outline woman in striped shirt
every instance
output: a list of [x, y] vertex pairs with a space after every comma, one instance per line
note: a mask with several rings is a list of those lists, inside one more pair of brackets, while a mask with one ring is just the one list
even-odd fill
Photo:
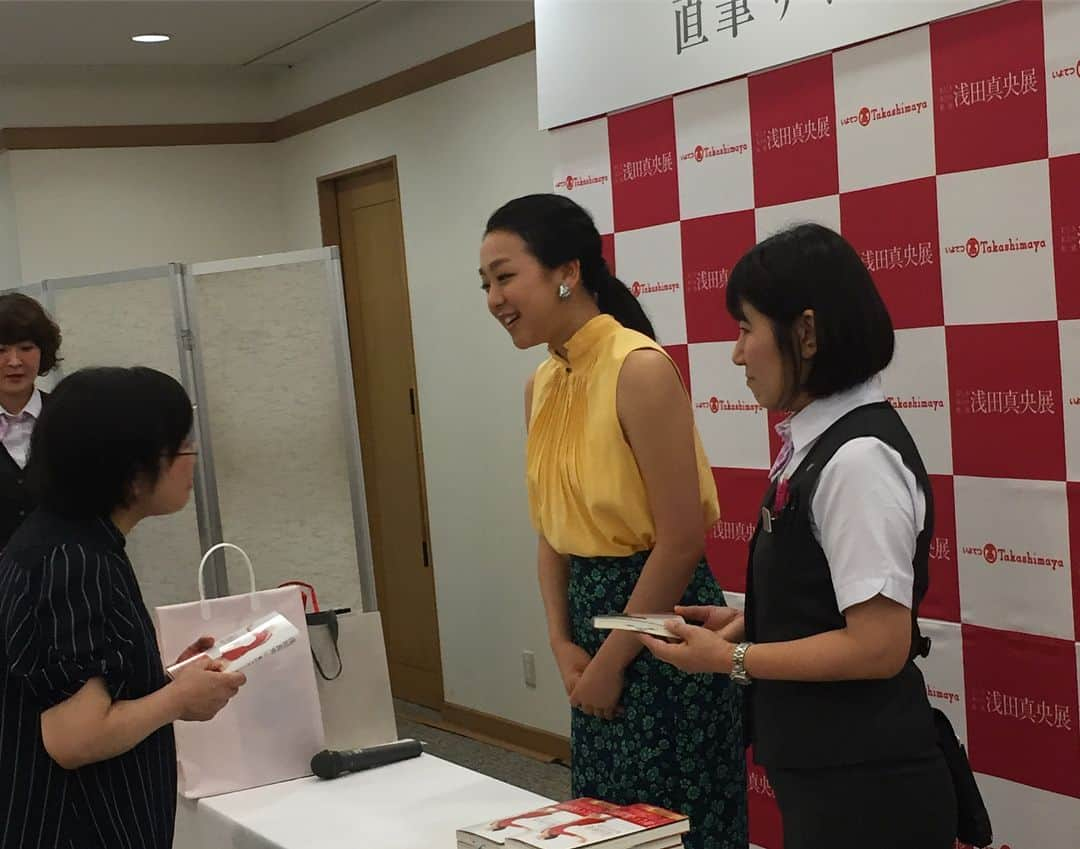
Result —
[[[175, 720], [208, 720], [224, 707], [245, 679], [201, 660], [170, 683], [159, 655], [154, 627], [125, 550], [125, 538], [141, 519], [182, 510], [190, 495], [196, 452], [188, 436], [193, 422], [192, 406], [181, 386], [167, 375], [145, 368], [85, 369], [60, 382], [34, 431], [29, 472], [41, 505], [16, 532], [0, 559], [0, 849], [167, 849], [172, 845], [176, 795]], [[206, 637], [184, 652], [188, 657], [213, 643]]]

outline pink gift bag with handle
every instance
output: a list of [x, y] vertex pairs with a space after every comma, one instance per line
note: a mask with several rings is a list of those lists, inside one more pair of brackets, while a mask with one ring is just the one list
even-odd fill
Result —
[[[295, 643], [257, 661], [243, 670], [248, 682], [219, 714], [207, 722], [176, 722], [174, 726], [177, 745], [179, 793], [191, 799], [242, 790], [310, 775], [310, 759], [324, 747], [324, 732], [301, 592], [295, 587], [256, 590], [254, 569], [246, 553], [236, 545], [224, 542], [209, 549], [200, 562], [198, 572], [199, 601], [155, 608], [159, 643], [165, 664], [171, 664], [187, 647], [204, 634], [220, 640], [276, 611], [289, 620], [298, 632]], [[247, 566], [250, 589], [246, 594], [207, 599], [204, 584], [204, 569], [211, 554], [224, 547], [238, 551]]]

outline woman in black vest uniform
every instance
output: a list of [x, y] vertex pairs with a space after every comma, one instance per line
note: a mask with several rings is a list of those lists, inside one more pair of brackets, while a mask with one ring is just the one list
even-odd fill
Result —
[[48, 396], [35, 387], [36, 379], [49, 373], [59, 360], [58, 353], [61, 341], [60, 329], [34, 299], [22, 294], [12, 293], [0, 296], [0, 447], [0, 548], [4, 547], [23, 520], [35, 508], [34, 500], [26, 488], [24, 471], [28, 460], [32, 432]]
[[655, 655], [687, 671], [725, 672], [748, 687], [749, 736], [756, 761], [765, 767], [783, 817], [785, 849], [952, 849], [957, 832], [957, 798], [941, 751], [922, 675], [912, 660], [923, 649], [914, 620], [928, 585], [928, 552], [933, 529], [933, 500], [928, 475], [910, 434], [883, 395], [878, 375], [892, 360], [895, 336], [888, 312], [858, 254], [841, 236], [819, 225], [800, 225], [759, 243], [732, 269], [726, 306], [741, 328], [733, 356], [760, 406], [792, 413], [776, 428], [783, 441], [750, 550], [745, 617], [730, 608], [685, 608], [676, 611], [705, 627], [672, 626], [685, 642], [673, 645], [645, 639]]

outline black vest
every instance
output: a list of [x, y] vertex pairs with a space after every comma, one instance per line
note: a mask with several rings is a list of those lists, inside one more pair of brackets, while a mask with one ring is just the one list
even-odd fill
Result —
[[[757, 762], [768, 767], [804, 768], [929, 757], [937, 752], [937, 738], [923, 677], [911, 658], [925, 651], [914, 619], [928, 585], [929, 548], [933, 532], [933, 501], [929, 479], [916, 447], [901, 419], [887, 402], [858, 407], [832, 425], [817, 441], [790, 479], [786, 507], [771, 519], [772, 533], [764, 531], [760, 520], [751, 544], [746, 597], [746, 629], [748, 641], [763, 643], [794, 640], [845, 627], [845, 618], [839, 610], [826, 557], [813, 534], [809, 511], [821, 471], [843, 444], [858, 437], [876, 437], [897, 451], [918, 482], [926, 498], [926, 519], [914, 555], [913, 635], [911, 656], [900, 673], [891, 679], [828, 682], [755, 681], [748, 689], [748, 732]], [[775, 483], [766, 496], [765, 506], [773, 504]]]
[[[25, 519], [36, 507], [36, 501], [27, 489], [25, 470], [19, 467], [2, 444], [0, 444], [0, 549], [5, 547], [13, 534]], [[42, 392], [42, 405], [47, 404], [47, 394]]]

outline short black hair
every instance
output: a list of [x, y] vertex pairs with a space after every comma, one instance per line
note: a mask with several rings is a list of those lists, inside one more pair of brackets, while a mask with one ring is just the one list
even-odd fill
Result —
[[62, 339], [59, 327], [36, 300], [22, 293], [7, 293], [0, 296], [0, 344], [13, 345], [28, 341], [34, 343], [41, 352], [39, 375], [43, 376], [49, 373], [61, 360], [58, 354]]
[[809, 373], [799, 387], [813, 397], [824, 397], [854, 387], [884, 369], [892, 360], [895, 344], [893, 322], [864, 262], [850, 243], [832, 229], [816, 224], [801, 224], [774, 234], [749, 250], [732, 269], [726, 293], [726, 309], [737, 321], [745, 320], [743, 304], [748, 304], [771, 320], [779, 348], [794, 375], [800, 374], [792, 333], [793, 324], [807, 310], [813, 310], [816, 335], [816, 350]]
[[173, 377], [146, 367], [81, 369], [62, 380], [51, 395], [32, 433], [30, 458], [27, 471], [29, 483], [42, 508], [69, 518], [106, 517], [131, 503], [133, 483], [140, 478], [156, 484], [162, 470], [162, 461], [175, 458], [192, 432], [193, 407], [184, 389]]

